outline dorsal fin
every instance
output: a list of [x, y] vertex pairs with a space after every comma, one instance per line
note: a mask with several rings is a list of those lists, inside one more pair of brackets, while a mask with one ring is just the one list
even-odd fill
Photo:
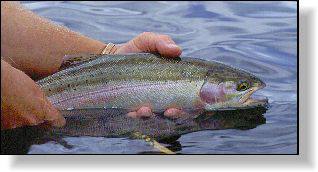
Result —
[[74, 66], [81, 64], [84, 62], [87, 62], [93, 60], [102, 56], [104, 55], [98, 54], [77, 54], [75, 55], [68, 55], [64, 56], [61, 66], [59, 70], [61, 70]]

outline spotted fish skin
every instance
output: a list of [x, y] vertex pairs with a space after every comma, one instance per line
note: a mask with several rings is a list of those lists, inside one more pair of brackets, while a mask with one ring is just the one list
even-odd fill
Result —
[[181, 59], [167, 59], [157, 55], [146, 53], [136, 53], [138, 54], [116, 55], [105, 55], [71, 66], [41, 80], [37, 81], [54, 106], [60, 110], [75, 109], [98, 108], [119, 108], [131, 110], [135, 110], [142, 106], [149, 106], [155, 111], [163, 111], [168, 108], [193, 109], [203, 109], [205, 105], [200, 96], [200, 91], [205, 82], [209, 82], [216, 85], [225, 80], [223, 79], [235, 80], [248, 77], [254, 79], [254, 76], [242, 71], [220, 63], [185, 57]]
[[130, 55], [108, 55], [102, 56], [94, 60], [73, 66], [58, 72], [37, 82], [42, 88], [54, 106], [61, 110], [71, 109], [94, 108], [110, 108], [114, 107], [134, 110], [143, 105], [150, 105], [155, 110], [163, 110], [169, 107], [179, 107], [194, 108], [195, 103], [200, 102], [199, 96], [199, 91], [204, 81], [207, 70], [203, 67], [188, 62], [176, 60], [167, 60], [152, 54], [132, 54]]

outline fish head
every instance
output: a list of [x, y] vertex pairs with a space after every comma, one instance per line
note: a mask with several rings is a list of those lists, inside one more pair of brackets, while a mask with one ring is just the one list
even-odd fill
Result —
[[266, 85], [262, 80], [253, 75], [248, 72], [225, 65], [216, 63], [213, 67], [211, 67], [206, 76], [206, 79], [200, 90], [200, 97], [202, 101], [206, 104], [205, 109], [208, 110], [236, 109], [258, 106], [263, 106], [267, 104], [268, 99], [253, 99], [251, 96], [253, 93], [265, 87]]

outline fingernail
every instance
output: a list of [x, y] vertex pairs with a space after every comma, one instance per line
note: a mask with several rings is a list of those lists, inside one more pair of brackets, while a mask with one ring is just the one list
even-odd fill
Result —
[[176, 48], [181, 49], [178, 45], [174, 44], [167, 44], [168, 47], [171, 48], [175, 49]]

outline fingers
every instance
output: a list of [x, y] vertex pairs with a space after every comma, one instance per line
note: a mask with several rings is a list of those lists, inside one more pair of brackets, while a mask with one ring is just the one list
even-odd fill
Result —
[[166, 57], [177, 57], [181, 55], [182, 51], [180, 47], [172, 40], [170, 36], [166, 35], [158, 34], [150, 32], [144, 32], [133, 39], [127, 43], [120, 46], [117, 51], [116, 53], [118, 54], [129, 53], [148, 52], [152, 53], [156, 52]]
[[29, 77], [24, 73], [19, 70], [14, 68], [7, 63], [1, 60], [1, 114], [1, 129], [13, 128], [28, 125], [37, 125], [41, 123], [46, 122], [54, 126], [62, 126], [65, 124], [65, 120], [62, 116], [52, 105], [47, 99], [45, 95], [41, 90], [39, 86]]
[[144, 106], [140, 108], [136, 111], [131, 112], [127, 113], [127, 116], [134, 118], [150, 117], [153, 115], [152, 111], [150, 107], [149, 107]]
[[[127, 116], [134, 118], [135, 118], [152, 117], [150, 116], [154, 115], [150, 107], [143, 106], [136, 111], [131, 112], [127, 113]], [[165, 116], [169, 118], [177, 118], [181, 117], [184, 112], [182, 110], [175, 108], [170, 108], [165, 110], [164, 115]]]
[[160, 40], [156, 42], [156, 48], [159, 53], [160, 54], [166, 57], [177, 57], [181, 55], [181, 48], [175, 44], [167, 41], [165, 40]]
[[25, 78], [25, 83], [28, 88], [29, 92], [28, 96], [31, 101], [28, 103], [26, 107], [31, 107], [29, 108], [25, 108], [24, 115], [24, 117], [33, 115], [32, 116], [35, 120], [35, 125], [45, 122], [53, 126], [58, 127], [65, 125], [65, 120], [64, 118], [56, 108], [54, 108], [50, 101], [47, 98], [38, 85], [35, 84], [34, 81], [28, 78]]
[[[57, 109], [53, 107], [53, 106], [42, 91], [39, 86], [34, 83], [30, 83], [30, 87], [33, 87], [33, 94], [29, 96], [31, 97], [32, 95], [33, 103], [28, 106], [32, 108], [32, 110], [25, 112], [27, 113], [31, 111], [33, 115], [34, 116], [32, 117], [36, 119], [36, 125], [41, 123], [46, 122], [51, 125], [57, 127], [61, 127], [65, 125], [65, 120], [64, 118]], [[25, 114], [27, 116], [31, 114]]]
[[183, 111], [175, 108], [171, 108], [167, 109], [164, 113], [164, 116], [171, 118], [176, 118], [181, 117], [181, 116], [183, 113]]

